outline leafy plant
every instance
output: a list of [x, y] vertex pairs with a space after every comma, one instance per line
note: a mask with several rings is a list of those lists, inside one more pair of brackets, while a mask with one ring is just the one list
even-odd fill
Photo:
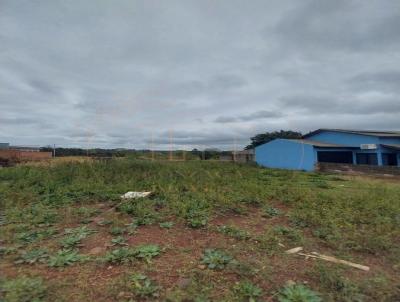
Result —
[[86, 226], [80, 226], [82, 227], [72, 228], [66, 228], [64, 231], [65, 234], [70, 234], [79, 236], [81, 239], [85, 238], [91, 234], [95, 233], [98, 231], [89, 228]]
[[273, 232], [277, 235], [281, 235], [285, 237], [288, 240], [292, 242], [300, 242], [304, 239], [303, 238], [299, 230], [290, 227], [282, 226], [276, 226], [273, 228]]
[[131, 235], [135, 233], [138, 227], [138, 224], [135, 222], [131, 222], [133, 223], [126, 224], [126, 230], [129, 235]]
[[114, 223], [113, 222], [112, 220], [102, 220], [98, 222], [97, 221], [97, 225], [102, 226], [110, 225]]
[[204, 252], [201, 263], [206, 264], [209, 269], [215, 269], [220, 270], [225, 268], [227, 264], [231, 262], [233, 258], [229, 255], [219, 250], [213, 249], [206, 249]]
[[112, 237], [111, 242], [113, 246], [116, 245], [125, 246], [123, 245], [128, 245], [125, 238], [121, 236], [117, 236], [119, 237], [113, 238]]
[[126, 263], [135, 261], [137, 259], [143, 259], [149, 263], [153, 257], [155, 257], [161, 253], [161, 248], [157, 245], [142, 245], [135, 248], [131, 248], [125, 247], [113, 250], [107, 253], [103, 259], [107, 262], [118, 263]]
[[225, 225], [217, 228], [217, 229], [219, 232], [229, 236], [235, 238], [239, 240], [246, 240], [250, 238], [251, 237], [249, 233], [247, 231], [238, 229], [238, 228], [231, 226], [225, 226]]
[[35, 249], [30, 251], [22, 253], [18, 260], [15, 261], [16, 264], [20, 264], [24, 263], [31, 264], [38, 263], [42, 263], [46, 262], [49, 256], [46, 250], [40, 249]]
[[60, 250], [54, 255], [49, 257], [48, 266], [53, 267], [61, 267], [73, 265], [76, 262], [82, 261], [88, 258], [81, 255], [79, 255], [77, 251], [69, 250]]
[[258, 298], [262, 295], [262, 290], [251, 282], [249, 281], [243, 281], [234, 286], [234, 290], [235, 294], [239, 297], [241, 301], [256, 302]]
[[162, 228], [170, 229], [175, 224], [171, 221], [169, 221], [165, 222], [159, 223], [159, 226]]
[[74, 234], [65, 237], [61, 240], [60, 241], [61, 246], [65, 249], [71, 249], [75, 248], [78, 244], [80, 244], [82, 237], [79, 235]]
[[263, 216], [269, 218], [277, 216], [281, 214], [280, 210], [276, 208], [272, 207], [265, 207], [263, 211]]
[[139, 225], [148, 225], [152, 224], [158, 220], [158, 214], [155, 208], [159, 207], [159, 201], [147, 198], [139, 198], [141, 199], [129, 200], [126, 201], [117, 207], [118, 210], [134, 216], [135, 222]]
[[141, 245], [143, 246], [138, 246], [135, 250], [135, 257], [138, 258], [143, 259], [147, 262], [149, 263], [151, 260], [153, 258], [157, 256], [161, 253], [161, 250], [159, 246], [157, 245]]
[[47, 228], [49, 229], [41, 230], [36, 230], [25, 232], [24, 232], [17, 234], [17, 239], [21, 242], [27, 244], [31, 243], [35, 241], [44, 239], [52, 236], [56, 234], [57, 230], [53, 228]]
[[86, 219], [91, 217], [99, 213], [99, 210], [97, 209], [90, 208], [84, 207], [80, 207], [74, 211], [75, 213], [83, 219]]
[[144, 214], [135, 218], [136, 223], [140, 226], [141, 225], [151, 225], [155, 223], [157, 219], [157, 215], [156, 215], [153, 213], [144, 213]]
[[208, 224], [209, 215], [208, 204], [203, 201], [202, 202], [196, 201], [190, 201], [187, 206], [186, 211], [185, 217], [188, 225], [193, 228], [199, 228], [203, 227]]
[[114, 228], [113, 226], [110, 230], [110, 234], [114, 236], [120, 235], [124, 234], [126, 230], [125, 229], [125, 228], [120, 227], [116, 226]]
[[344, 275], [342, 270], [337, 268], [333, 268], [320, 264], [313, 273], [314, 277], [316, 274], [319, 278], [320, 285], [324, 288], [335, 301], [360, 301], [364, 300], [362, 297], [361, 291], [356, 284], [352, 282], [347, 278], [342, 275]]
[[107, 253], [103, 259], [104, 261], [114, 263], [124, 263], [133, 262], [135, 259], [135, 253], [134, 249], [126, 247], [122, 247], [124, 248], [115, 249]]
[[18, 278], [5, 281], [1, 286], [1, 290], [4, 294], [2, 301], [7, 302], [42, 302], [45, 296], [46, 292], [46, 288], [43, 283], [42, 279], [38, 278], [18, 277]]
[[15, 253], [17, 250], [17, 248], [15, 247], [8, 247], [0, 246], [0, 255], [7, 255]]
[[96, 232], [95, 230], [91, 229], [86, 226], [82, 226], [82, 227], [73, 228], [69, 228], [65, 229], [65, 234], [69, 235], [65, 237], [60, 241], [61, 246], [65, 249], [72, 249], [76, 247], [76, 246], [80, 244], [81, 240], [85, 238], [91, 234]]
[[282, 289], [280, 291], [278, 297], [278, 301], [281, 302], [322, 302], [322, 300], [317, 293], [305, 286], [300, 284], [292, 284], [286, 286]]
[[152, 298], [158, 297], [158, 290], [161, 288], [158, 286], [150, 279], [145, 275], [141, 274], [134, 274], [130, 277], [131, 287], [135, 295], [140, 297], [143, 298], [149, 298], [154, 297]]

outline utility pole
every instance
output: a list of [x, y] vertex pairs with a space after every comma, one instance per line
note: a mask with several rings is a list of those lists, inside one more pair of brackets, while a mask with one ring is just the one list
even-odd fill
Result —
[[54, 143], [53, 148], [53, 157], [56, 157], [56, 147]]
[[233, 157], [233, 161], [236, 162], [236, 148], [237, 150], [236, 141], [236, 136], [234, 139], [234, 146]]
[[151, 138], [151, 156], [153, 162], [154, 160], [154, 135], [152, 131]]
[[172, 161], [173, 157], [172, 150], [173, 152], [173, 145], [172, 134], [172, 130], [169, 130], [170, 147], [169, 160]]

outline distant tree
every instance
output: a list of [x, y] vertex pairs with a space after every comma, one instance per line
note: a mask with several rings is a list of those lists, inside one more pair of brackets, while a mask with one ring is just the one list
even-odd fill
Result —
[[294, 131], [288, 130], [289, 131], [281, 130], [280, 131], [268, 132], [260, 134], [255, 135], [257, 136], [251, 137], [251, 142], [252, 143], [245, 147], [246, 150], [251, 149], [255, 148], [255, 147], [268, 142], [275, 139], [279, 138], [292, 139], [298, 139], [302, 137], [302, 133]]

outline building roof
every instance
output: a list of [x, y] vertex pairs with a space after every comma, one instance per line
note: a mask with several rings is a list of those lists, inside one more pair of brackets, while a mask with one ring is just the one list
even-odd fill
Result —
[[351, 146], [350, 146], [335, 144], [328, 143], [316, 141], [305, 139], [285, 139], [289, 141], [295, 141], [304, 144], [311, 145], [316, 147], [331, 148], [355, 148]]
[[323, 128], [311, 132], [303, 136], [303, 138], [307, 138], [312, 136], [321, 132], [328, 131], [346, 133], [354, 134], [371, 136], [380, 137], [393, 137], [400, 138], [400, 131], [388, 131], [368, 130], [358, 130], [338, 129], [333, 129]]
[[384, 147], [396, 150], [400, 150], [400, 144], [382, 144], [383, 147], [384, 145]]

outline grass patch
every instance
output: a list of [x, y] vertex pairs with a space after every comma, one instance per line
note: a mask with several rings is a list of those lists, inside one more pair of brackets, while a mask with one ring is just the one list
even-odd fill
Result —
[[224, 226], [220, 226], [217, 228], [218, 232], [239, 240], [247, 240], [251, 238], [250, 234], [247, 231], [239, 229], [233, 226], [229, 226], [223, 225]]
[[9, 279], [2, 282], [0, 284], [1, 291], [4, 293], [2, 301], [7, 302], [40, 302], [44, 300], [46, 293], [46, 287], [43, 282], [41, 278], [19, 277], [15, 279]]
[[[302, 269], [291, 271], [294, 280], [306, 281], [327, 301], [346, 301], [345, 296], [366, 301], [399, 301], [398, 287], [396, 282], [400, 256], [400, 185], [391, 181], [352, 177], [340, 177], [324, 174], [265, 169], [254, 166], [206, 161], [170, 162], [118, 159], [107, 161], [87, 161], [52, 165], [18, 166], [0, 170], [0, 229], [2, 272], [8, 278], [17, 274], [35, 276], [39, 273], [45, 277], [47, 267], [36, 265], [14, 265], [14, 261], [24, 264], [53, 263], [54, 267], [78, 266], [77, 272], [64, 287], [62, 274], [70, 270], [50, 270], [57, 277], [49, 281], [49, 286], [66, 299], [94, 300], [104, 296], [111, 301], [120, 299], [107, 291], [110, 264], [82, 263], [86, 258], [75, 250], [95, 231], [100, 232], [89, 241], [87, 252], [110, 263], [135, 263], [129, 267], [147, 274], [161, 287], [157, 292], [159, 296], [145, 298], [175, 301], [206, 300], [229, 301], [240, 296], [240, 300], [255, 299], [250, 285], [235, 289], [237, 278], [249, 280], [261, 288], [266, 296], [274, 295], [268, 282], [274, 280], [286, 280], [285, 272], [295, 264], [301, 268], [305, 260], [283, 255], [284, 250], [296, 246], [304, 246], [306, 250], [325, 251], [344, 259], [355, 259], [362, 264], [369, 265], [370, 257], [380, 257], [367, 277], [360, 278], [348, 271], [332, 272], [330, 267], [308, 276]], [[227, 216], [240, 214], [240, 220], [257, 228], [252, 236], [238, 227], [228, 225], [218, 228], [208, 227], [210, 220], [221, 215]], [[165, 256], [148, 264], [163, 251], [160, 247], [151, 245], [136, 247], [125, 246], [125, 236], [129, 234], [141, 244], [154, 236], [165, 236], [166, 244], [171, 245]], [[132, 191], [153, 191], [152, 197], [133, 200], [120, 200], [121, 193]], [[205, 247], [214, 246], [216, 239], [221, 249], [205, 252], [200, 264], [196, 260]], [[89, 277], [98, 273], [105, 277], [104, 282], [99, 281], [88, 289]], [[96, 223], [68, 229], [64, 227], [89, 222], [96, 216]], [[143, 300], [131, 287], [128, 299]], [[183, 287], [176, 279], [187, 278], [191, 281]], [[111, 244], [115, 247], [103, 256], [104, 247]], [[158, 227], [146, 228], [140, 226], [152, 224]], [[273, 284], [273, 288], [281, 288], [284, 284]], [[264, 222], [265, 228], [262, 234], [259, 228]], [[122, 265], [114, 270], [124, 270]], [[45, 249], [52, 252], [41, 253]]]

